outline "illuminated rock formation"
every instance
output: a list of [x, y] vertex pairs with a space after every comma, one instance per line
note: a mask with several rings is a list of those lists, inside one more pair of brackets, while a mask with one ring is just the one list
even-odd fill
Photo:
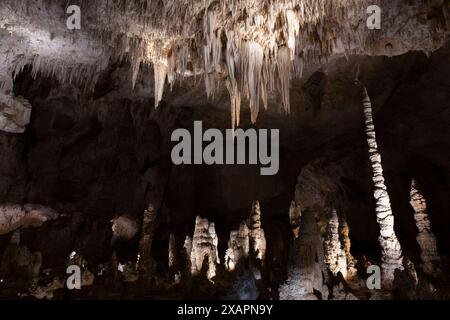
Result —
[[347, 276], [347, 257], [344, 248], [342, 248], [338, 230], [339, 230], [339, 220], [337, 215], [336, 210], [333, 209], [331, 217], [328, 224], [327, 231], [327, 237], [324, 243], [325, 258], [325, 262], [332, 274], [336, 276], [340, 271], [344, 278], [344, 280]]
[[230, 238], [228, 242], [228, 248], [225, 254], [225, 266], [228, 271], [233, 271], [241, 259], [244, 258], [244, 259], [248, 257], [250, 249], [249, 238], [249, 230], [245, 222], [242, 222], [238, 230], [230, 231]]
[[249, 218], [246, 222], [249, 230], [249, 236], [250, 252], [254, 253], [256, 258], [264, 262], [266, 247], [266, 241], [264, 231], [261, 226], [261, 213], [260, 208], [259, 201], [255, 201], [253, 204], [251, 213]]
[[197, 275], [201, 273], [203, 264], [206, 258], [208, 267], [207, 272], [207, 278], [210, 280], [216, 276], [216, 265], [220, 263], [217, 247], [218, 243], [218, 239], [215, 231], [215, 227], [213, 222], [210, 223], [208, 220], [197, 216], [196, 220], [194, 233], [192, 241], [192, 248], [190, 253], [191, 269], [191, 275]]
[[39, 205], [29, 204], [23, 205], [0, 205], [0, 235], [8, 233], [19, 228], [32, 227], [39, 227], [44, 223], [50, 220], [57, 219], [59, 214], [51, 208]]
[[340, 222], [339, 229], [340, 238], [342, 242], [344, 252], [345, 252], [347, 268], [347, 274], [346, 278], [350, 279], [355, 276], [356, 276], [357, 273], [356, 264], [357, 261], [355, 259], [352, 255], [350, 250], [351, 248], [351, 243], [349, 235], [349, 228], [347, 223], [343, 218]]
[[153, 266], [152, 265], [151, 250], [153, 238], [154, 226], [156, 216], [156, 212], [153, 206], [149, 205], [148, 209], [144, 211], [142, 226], [141, 237], [139, 245], [139, 259], [138, 270], [143, 273], [149, 275], [152, 271]]
[[436, 238], [431, 228], [431, 224], [428, 217], [426, 200], [421, 193], [415, 180], [413, 179], [411, 184], [410, 199], [410, 203], [414, 210], [414, 217], [418, 231], [416, 239], [421, 249], [421, 257], [423, 270], [429, 274], [433, 274], [437, 269], [440, 259]]
[[[82, 1], [81, 8], [83, 20], [81, 29], [75, 33], [66, 26], [65, 4], [57, 1], [31, 2], [4, 0], [0, 13], [1, 28], [5, 30], [0, 39], [5, 45], [0, 49], [1, 73], [0, 86], [11, 86], [11, 79], [4, 75], [18, 75], [27, 63], [33, 66], [33, 75], [56, 76], [62, 84], [75, 83], [91, 89], [95, 86], [101, 71], [106, 69], [109, 60], [130, 60], [130, 84], [135, 88], [141, 64], [152, 64], [154, 68], [154, 94], [156, 107], [162, 98], [166, 80], [171, 86], [175, 80], [203, 73], [207, 97], [214, 97], [222, 84], [226, 81], [231, 100], [232, 126], [238, 125], [241, 101], [249, 101], [252, 122], [256, 121], [261, 102], [266, 108], [270, 98], [277, 94], [286, 113], [290, 111], [289, 87], [291, 78], [301, 76], [304, 68], [335, 57], [352, 54], [380, 55], [393, 56], [416, 50], [430, 52], [441, 46], [448, 37], [448, 6], [442, 1], [410, 2], [406, 11], [402, 0], [382, 0], [377, 3], [381, 10], [383, 27], [375, 33], [367, 27], [367, 8], [374, 4], [369, 0], [345, 0], [333, 1], [323, 0], [239, 1], [225, 0], [220, 2], [175, 0], [171, 1]], [[434, 19], [432, 23], [423, 23], [424, 18], [437, 16], [436, 12], [443, 17]], [[402, 25], [402, 32], [393, 32], [397, 25]]]
[[239, 230], [230, 231], [230, 237], [225, 255], [225, 266], [228, 271], [233, 271], [240, 260], [248, 257], [250, 253], [255, 259], [259, 259], [262, 263], [264, 261], [266, 246], [266, 241], [264, 231], [261, 225], [261, 214], [259, 202], [255, 201], [253, 204], [249, 218], [240, 224]]
[[185, 266], [186, 270], [184, 270], [186, 274], [191, 274], [192, 267], [191, 262], [192, 243], [192, 239], [190, 236], [186, 236], [185, 241], [183, 246], [185, 255]]
[[304, 211], [302, 217], [300, 225], [300, 236], [294, 240], [293, 254], [291, 255], [288, 270], [288, 276], [287, 280], [279, 289], [280, 300], [317, 300], [318, 298], [314, 293], [315, 290], [321, 292], [323, 300], [328, 298], [328, 293], [324, 285], [323, 270], [320, 261], [324, 259], [321, 239], [318, 227], [314, 215], [311, 211]]
[[372, 178], [374, 186], [374, 196], [376, 203], [375, 209], [377, 219], [380, 229], [380, 233], [379, 240], [382, 251], [382, 280], [383, 284], [386, 288], [390, 288], [394, 279], [394, 271], [397, 269], [403, 270], [402, 261], [402, 253], [401, 246], [396, 236], [394, 229], [394, 217], [392, 212], [390, 198], [386, 188], [381, 160], [381, 156], [378, 150], [375, 128], [373, 121], [371, 101], [365, 87], [357, 80], [356, 82], [359, 86], [361, 90], [361, 100], [364, 112], [365, 128], [373, 177]]

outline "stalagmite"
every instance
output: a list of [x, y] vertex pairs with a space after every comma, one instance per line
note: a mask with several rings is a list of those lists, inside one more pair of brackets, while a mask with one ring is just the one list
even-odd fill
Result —
[[414, 210], [414, 217], [418, 231], [416, 239], [421, 249], [421, 257], [423, 270], [430, 275], [434, 274], [437, 270], [440, 258], [436, 238], [431, 228], [431, 224], [428, 217], [426, 200], [421, 193], [416, 181], [413, 179], [411, 184], [410, 197], [410, 203]]
[[336, 276], [340, 271], [343, 276], [345, 280], [347, 276], [347, 257], [344, 249], [342, 248], [338, 230], [339, 230], [339, 222], [337, 214], [335, 209], [333, 209], [331, 217], [328, 224], [327, 231], [327, 237], [324, 242], [325, 256], [325, 262], [330, 271]]
[[173, 233], [171, 233], [169, 237], [169, 241], [168, 258], [168, 264], [169, 270], [172, 270], [175, 266], [176, 260], [175, 241], [175, 237]]
[[339, 225], [339, 232], [346, 258], [347, 268], [347, 279], [350, 279], [357, 275], [356, 262], [357, 262], [353, 256], [352, 255], [350, 250], [351, 248], [351, 243], [349, 235], [350, 230], [348, 225], [345, 219], [341, 219]]
[[289, 211], [290, 226], [295, 238], [298, 238], [300, 230], [301, 213], [301, 209], [299, 204], [294, 200], [291, 203]]
[[321, 239], [319, 231], [313, 212], [308, 210], [303, 213], [300, 225], [301, 232], [299, 237], [294, 240], [293, 254], [291, 255], [288, 270], [288, 277], [286, 282], [280, 286], [279, 290], [280, 300], [317, 300], [318, 298], [313, 291], [317, 291], [321, 293], [323, 299], [327, 299], [327, 291], [324, 286], [324, 280], [320, 260], [324, 259]]
[[261, 212], [260, 208], [259, 201], [255, 201], [253, 204], [249, 219], [247, 220], [247, 224], [249, 231], [249, 237], [250, 251], [254, 253], [256, 258], [264, 262], [266, 247], [266, 242], [265, 235], [264, 231], [261, 226]]
[[191, 263], [192, 243], [192, 239], [190, 236], [186, 236], [183, 247], [184, 249], [185, 257], [184, 255], [185, 261], [185, 269], [182, 270], [187, 274], [191, 274], [192, 267]]
[[191, 275], [199, 275], [202, 270], [202, 267], [205, 259], [207, 259], [208, 268], [207, 273], [207, 278], [211, 281], [216, 275], [216, 265], [220, 263], [217, 246], [218, 244], [218, 238], [215, 231], [215, 227], [213, 222], [210, 223], [208, 220], [197, 216], [196, 220], [194, 233], [192, 241], [192, 247], [190, 255], [191, 265]]
[[241, 260], [248, 258], [251, 253], [252, 258], [258, 259], [262, 262], [264, 261], [266, 248], [266, 241], [264, 231], [261, 226], [261, 214], [259, 202], [255, 201], [253, 204], [249, 217], [246, 221], [241, 222], [239, 230], [230, 231], [230, 238], [228, 242], [228, 248], [225, 254], [225, 266], [228, 271], [233, 271]]
[[380, 233], [379, 240], [382, 251], [382, 283], [386, 288], [390, 288], [394, 279], [394, 271], [397, 269], [403, 270], [402, 261], [403, 260], [401, 246], [396, 236], [394, 229], [394, 218], [391, 207], [390, 198], [388, 194], [384, 179], [380, 152], [379, 154], [376, 138], [375, 127], [373, 121], [371, 102], [366, 89], [357, 79], [356, 82], [361, 88], [361, 99], [364, 112], [365, 124], [365, 128], [369, 150], [369, 156], [371, 164], [373, 177], [372, 178], [374, 186], [374, 196], [376, 203], [375, 209], [378, 223], [380, 228]]
[[228, 248], [225, 254], [225, 266], [228, 271], [234, 271], [237, 265], [242, 258], [247, 258], [249, 254], [250, 247], [249, 240], [249, 230], [245, 222], [242, 222], [240, 225], [239, 230], [235, 230], [230, 232], [230, 238], [228, 242]]
[[141, 237], [139, 245], [139, 261], [138, 270], [145, 274], [150, 274], [152, 270], [152, 265], [151, 250], [153, 238], [153, 231], [156, 216], [156, 212], [153, 206], [150, 204], [147, 210], [144, 211], [142, 226], [142, 230]]
[[38, 227], [49, 220], [58, 219], [59, 213], [50, 208], [44, 206], [31, 204], [27, 204], [23, 205], [0, 205], [0, 235], [8, 233], [16, 229], [21, 228], [29, 227], [30, 226], [34, 227]]

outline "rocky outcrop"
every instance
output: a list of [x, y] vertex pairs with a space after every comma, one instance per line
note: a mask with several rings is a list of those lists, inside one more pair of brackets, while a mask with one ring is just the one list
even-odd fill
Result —
[[34, 227], [39, 227], [47, 221], [57, 219], [59, 215], [59, 213], [48, 207], [32, 204], [26, 204], [24, 205], [0, 205], [0, 235], [8, 233], [19, 228]]
[[6, 95], [0, 92], [0, 131], [12, 133], [23, 133], [30, 121], [32, 107], [28, 101], [22, 97], [15, 97], [8, 95]]
[[414, 217], [418, 232], [416, 239], [421, 249], [421, 257], [423, 270], [429, 274], [434, 274], [437, 270], [440, 259], [436, 238], [432, 230], [430, 221], [428, 217], [426, 200], [421, 193], [416, 181], [413, 179], [411, 184], [410, 197], [410, 203], [414, 210]]

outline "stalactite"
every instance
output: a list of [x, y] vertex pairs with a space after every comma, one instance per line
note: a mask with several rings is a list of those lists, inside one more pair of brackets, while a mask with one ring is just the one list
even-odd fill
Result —
[[142, 225], [141, 238], [139, 244], [139, 261], [138, 270], [147, 277], [152, 273], [153, 265], [151, 255], [151, 249], [152, 245], [155, 219], [156, 219], [156, 212], [153, 206], [150, 204], [148, 208], [144, 212]]
[[251, 118], [252, 124], [256, 122], [259, 111], [259, 107], [260, 103], [262, 90], [261, 91], [262, 81], [261, 77], [262, 75], [262, 70], [264, 54], [261, 45], [255, 42], [247, 42], [244, 47], [245, 47], [246, 56], [240, 58], [244, 60], [244, 66], [240, 68], [243, 71], [247, 70], [247, 79], [242, 83], [248, 83], [249, 103], [251, 114]]
[[197, 216], [195, 226], [194, 235], [192, 241], [192, 247], [190, 256], [191, 262], [191, 275], [199, 275], [202, 270], [204, 260], [207, 259], [208, 268], [207, 273], [207, 278], [211, 281], [216, 275], [216, 265], [220, 263], [217, 246], [218, 246], [218, 238], [215, 231], [215, 226], [213, 222], [210, 223], [208, 220]]
[[382, 251], [382, 271], [383, 275], [382, 280], [383, 284], [386, 288], [390, 288], [394, 279], [394, 271], [397, 269], [403, 270], [402, 261], [402, 251], [401, 246], [396, 236], [394, 229], [394, 218], [391, 207], [390, 198], [388, 194], [384, 178], [380, 152], [379, 154], [376, 138], [375, 127], [373, 121], [371, 102], [365, 87], [357, 80], [357, 84], [361, 85], [361, 100], [364, 112], [365, 124], [365, 129], [367, 137], [367, 142], [369, 149], [369, 157], [372, 169], [372, 178], [374, 186], [374, 196], [376, 203], [375, 207], [377, 222], [380, 228], [380, 233], [379, 240]]
[[440, 259], [436, 238], [431, 228], [431, 224], [428, 217], [426, 200], [421, 193], [416, 181], [413, 179], [411, 184], [410, 197], [410, 203], [414, 210], [414, 217], [418, 231], [416, 239], [421, 249], [421, 257], [423, 270], [430, 275], [434, 274], [437, 270]]
[[155, 110], [159, 105], [160, 101], [162, 100], [167, 74], [167, 66], [164, 62], [159, 62], [154, 64], [154, 80], [155, 88], [154, 86], [155, 102]]
[[291, 62], [290, 53], [288, 47], [282, 47], [278, 49], [277, 61], [277, 65], [278, 75], [280, 83], [280, 92], [282, 99], [282, 104], [287, 115], [290, 113], [290, 100], [289, 93], [290, 95]]
[[[38, 3], [25, 6], [15, 0], [4, 0], [0, 15], [6, 33], [14, 37], [25, 40], [12, 52], [0, 49], [0, 73], [18, 75], [25, 65], [32, 65], [33, 75], [54, 76], [62, 83], [84, 85], [86, 90], [93, 90], [101, 72], [107, 68], [110, 61], [130, 60], [131, 86], [135, 86], [141, 64], [153, 64], [155, 68], [155, 106], [161, 101], [166, 75], [172, 87], [177, 73], [182, 78], [197, 74], [197, 67], [202, 68], [207, 96], [214, 96], [217, 84], [223, 77], [222, 61], [227, 61], [230, 84], [231, 111], [235, 117], [232, 127], [239, 124], [238, 118], [240, 103], [248, 98], [252, 122], [256, 121], [261, 99], [266, 107], [277, 80], [284, 109], [289, 112], [289, 72], [281, 72], [277, 78], [276, 69], [293, 70], [296, 76], [301, 76], [303, 64], [308, 65], [342, 54], [399, 55], [411, 50], [433, 51], [447, 41], [449, 28], [446, 19], [435, 23], [424, 24], [419, 13], [431, 15], [436, 9], [435, 4], [419, 2], [410, 5], [408, 10], [400, 10], [399, 0], [382, 2], [387, 26], [375, 35], [361, 21], [361, 14], [370, 4], [368, 0], [336, 1], [313, 0], [249, 1], [224, 0], [217, 4], [207, 1], [134, 1], [110, 0], [107, 5], [92, 1], [83, 1], [84, 27], [75, 33], [68, 33], [64, 24], [53, 25], [47, 20], [55, 18]], [[386, 31], [398, 17], [407, 22], [400, 32], [393, 35]], [[43, 24], [52, 25], [52, 36], [35, 30], [41, 30], [30, 16], [36, 15]], [[9, 79], [0, 79], [0, 86], [11, 87]], [[448, 9], [441, 3], [443, 17], [448, 17]], [[224, 33], [227, 39], [227, 49], [222, 48]], [[385, 45], [388, 39], [393, 44], [389, 50]], [[62, 14], [60, 6], [51, 9]], [[192, 65], [192, 70], [187, 71], [187, 64]], [[235, 71], [229, 70], [234, 63]]]

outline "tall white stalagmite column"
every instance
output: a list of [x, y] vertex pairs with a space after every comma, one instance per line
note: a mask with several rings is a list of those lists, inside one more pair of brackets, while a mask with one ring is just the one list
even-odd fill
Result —
[[423, 270], [430, 275], [435, 272], [440, 259], [437, 244], [436, 238], [432, 231], [427, 211], [427, 204], [425, 199], [419, 190], [420, 189], [413, 178], [411, 185], [410, 196], [410, 203], [415, 212], [414, 217], [418, 231], [416, 239], [421, 249], [421, 257]]
[[403, 261], [401, 246], [396, 236], [394, 229], [394, 218], [391, 207], [390, 198], [388, 194], [384, 178], [380, 152], [379, 154], [376, 138], [375, 127], [373, 121], [371, 102], [365, 87], [361, 83], [362, 91], [362, 103], [364, 111], [365, 124], [365, 128], [369, 150], [369, 156], [373, 174], [372, 178], [374, 185], [374, 196], [376, 203], [375, 209], [378, 223], [380, 227], [380, 233], [379, 240], [382, 251], [382, 282], [384, 287], [390, 288], [394, 279], [394, 271], [397, 269], [403, 270], [402, 259]]

